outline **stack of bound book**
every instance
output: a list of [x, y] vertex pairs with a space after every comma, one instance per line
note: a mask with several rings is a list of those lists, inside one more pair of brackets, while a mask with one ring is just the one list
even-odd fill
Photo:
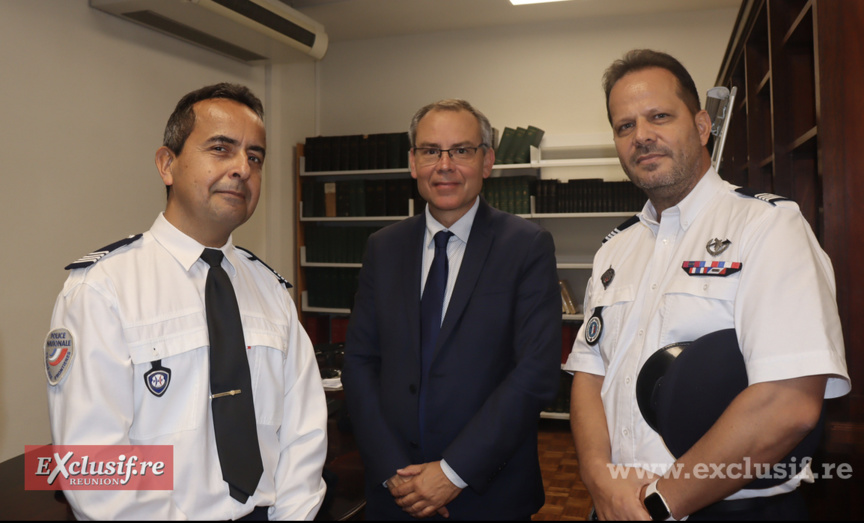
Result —
[[501, 138], [496, 151], [496, 159], [495, 164], [524, 164], [530, 162], [530, 146], [539, 147], [539, 146], [545, 131], [534, 126], [528, 126], [527, 128], [519, 127], [515, 128], [505, 127], [501, 134]]
[[408, 168], [409, 141], [407, 132], [360, 135], [306, 137], [304, 146], [305, 172], [359, 170], [379, 170]]

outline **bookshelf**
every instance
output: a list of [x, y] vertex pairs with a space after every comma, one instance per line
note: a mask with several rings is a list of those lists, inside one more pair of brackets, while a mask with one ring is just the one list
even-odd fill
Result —
[[[860, 124], [864, 103], [860, 87], [864, 81], [864, 40], [860, 37], [864, 19], [864, 2], [840, 0], [743, 0], [717, 79], [717, 85], [739, 88], [719, 173], [730, 182], [789, 197], [796, 201], [832, 261], [837, 285], [837, 299], [844, 335], [847, 362], [853, 390], [846, 397], [826, 402], [826, 430], [822, 445], [832, 460], [864, 465], [864, 326], [860, 320], [864, 315], [864, 276], [856, 263], [864, 253], [864, 179], [860, 165], [860, 144], [864, 143], [864, 129]], [[833, 505], [842, 506], [848, 502], [845, 497]], [[821, 519], [833, 519], [836, 515], [825, 513]], [[843, 492], [843, 487], [826, 493]]]
[[363, 136], [317, 137], [297, 146], [295, 162], [296, 181], [295, 192], [297, 199], [296, 234], [298, 247], [296, 257], [296, 282], [301, 320], [315, 345], [329, 345], [343, 343], [367, 237], [379, 228], [414, 215], [416, 190], [407, 165], [407, 132]]
[[[640, 210], [646, 198], [639, 192], [634, 200], [633, 187], [621, 170], [610, 134], [598, 135], [554, 135], [545, 137], [541, 148], [531, 147], [529, 162], [520, 164], [495, 164], [491, 177], [484, 182], [484, 198], [493, 206], [534, 221], [552, 233], [556, 246], [557, 266], [559, 279], [568, 281], [573, 301], [578, 307], [577, 313], [562, 314], [562, 364], [585, 317], [581, 309], [594, 254], [610, 231]], [[330, 344], [343, 342], [356, 282], [350, 275], [359, 273], [365, 238], [375, 230], [423, 211], [425, 203], [419, 196], [408, 168], [388, 169], [350, 169], [307, 171], [303, 144], [298, 144], [296, 161], [297, 229], [298, 246], [296, 282], [302, 320], [314, 343]], [[321, 216], [321, 196], [310, 213], [306, 202], [316, 197], [310, 186], [316, 186], [319, 194], [324, 183], [352, 182], [359, 180], [369, 183], [376, 181], [408, 181], [416, 189], [405, 196], [404, 212], [392, 215], [356, 216]], [[569, 419], [569, 374], [563, 372], [560, 398], [542, 418]], [[315, 294], [322, 292], [321, 279], [329, 279], [342, 290], [342, 297], [335, 303], [321, 302]], [[568, 198], [587, 200], [609, 200], [592, 207], [583, 204], [579, 212], [569, 212]], [[557, 200], [539, 189], [543, 183], [557, 185]], [[331, 252], [315, 242], [323, 238]], [[621, 207], [624, 195], [628, 195], [626, 207]], [[331, 214], [342, 214], [331, 209]], [[351, 187], [344, 183], [338, 187]]]

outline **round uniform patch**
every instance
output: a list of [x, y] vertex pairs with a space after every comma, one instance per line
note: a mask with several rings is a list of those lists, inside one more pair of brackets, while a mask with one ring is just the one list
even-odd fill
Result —
[[51, 330], [46, 337], [44, 345], [46, 376], [50, 385], [58, 385], [68, 373], [71, 368], [74, 358], [75, 353], [73, 340], [71, 332], [64, 328]]
[[603, 324], [602, 316], [598, 310], [589, 320], [585, 328], [585, 338], [587, 343], [592, 346], [596, 344], [602, 334]]

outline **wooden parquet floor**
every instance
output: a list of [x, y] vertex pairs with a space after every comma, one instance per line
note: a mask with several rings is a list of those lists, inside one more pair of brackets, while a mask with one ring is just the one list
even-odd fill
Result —
[[582, 483], [579, 474], [579, 467], [576, 459], [575, 450], [568, 421], [542, 419], [540, 423], [538, 442], [539, 457], [547, 503], [532, 517], [532, 521], [571, 521], [586, 520], [591, 508], [591, 501], [589, 493]]
[[[587, 520], [592, 504], [589, 493], [581, 482], [578, 463], [568, 421], [543, 419], [540, 423], [538, 438], [539, 457], [546, 497], [546, 504], [532, 517], [532, 521], [564, 521]], [[864, 520], [864, 475], [858, 473], [844, 479], [837, 477], [828, 478], [820, 477], [814, 484], [804, 484], [801, 488], [809, 507], [810, 516], [814, 521], [827, 520], [860, 521]], [[841, 455], [818, 454], [814, 457], [815, 471], [822, 470], [823, 464], [843, 464], [856, 472], [864, 469], [864, 452], [851, 452]]]

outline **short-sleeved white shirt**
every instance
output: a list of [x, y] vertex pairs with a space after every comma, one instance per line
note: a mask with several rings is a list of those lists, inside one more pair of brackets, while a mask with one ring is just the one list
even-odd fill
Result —
[[[751, 384], [812, 375], [829, 374], [825, 398], [841, 396], [850, 391], [832, 267], [794, 201], [771, 202], [739, 194], [711, 168], [682, 202], [664, 211], [659, 222], [650, 200], [638, 216], [639, 221], [611, 237], [596, 254], [584, 304], [586, 318], [564, 369], [605, 376], [601, 391], [610, 436], [612, 463], [637, 465], [662, 475], [675, 460], [659, 436], [643, 419], [637, 403], [635, 388], [640, 368], [653, 353], [669, 344], [692, 340], [721, 329], [735, 328]], [[600, 307], [604, 325], [598, 342], [593, 346], [586, 343], [585, 328], [592, 313]], [[683, 267], [689, 262], [704, 262], [730, 268], [725, 276], [694, 275]], [[729, 498], [763, 496], [794, 489], [800, 483], [801, 475], [773, 489], [740, 491]], [[714, 239], [731, 242], [723, 252], [713, 257], [707, 246]], [[601, 276], [611, 268], [615, 275], [606, 287]]]
[[[49, 414], [54, 445], [173, 445], [174, 467], [174, 491], [66, 491], [78, 519], [237, 519], [258, 506], [270, 506], [270, 519], [312, 519], [320, 507], [326, 488], [321, 475], [326, 453], [327, 405], [311, 342], [299, 322], [291, 297], [273, 272], [228, 241], [222, 265], [232, 281], [238, 301], [251, 372], [258, 437], [264, 471], [256, 491], [244, 505], [230, 497], [227, 483], [223, 479], [216, 448], [209, 394], [209, 339], [204, 301], [204, 287], [209, 266], [199, 258], [204, 246], [175, 228], [160, 213], [150, 231], [137, 240], [110, 253], [91, 266], [72, 270], [55, 304], [50, 329], [67, 329], [72, 336], [75, 354], [69, 368], [54, 385], [48, 384]], [[143, 377], [156, 363], [172, 371], [168, 387], [160, 397], [149, 390]]]

